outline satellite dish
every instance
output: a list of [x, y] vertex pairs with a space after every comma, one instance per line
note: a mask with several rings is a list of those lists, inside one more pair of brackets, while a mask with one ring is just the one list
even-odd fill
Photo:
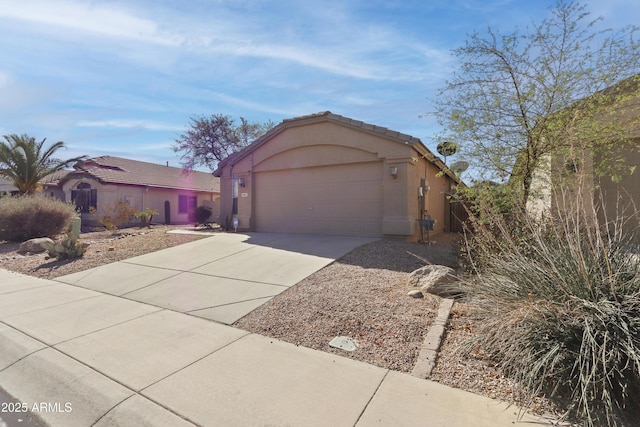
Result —
[[463, 161], [459, 161], [454, 163], [450, 166], [451, 171], [458, 175], [467, 170], [469, 166], [469, 162]]
[[447, 157], [457, 153], [458, 149], [457, 145], [453, 142], [447, 141], [445, 141], [438, 144], [437, 149], [438, 153], [443, 156]]

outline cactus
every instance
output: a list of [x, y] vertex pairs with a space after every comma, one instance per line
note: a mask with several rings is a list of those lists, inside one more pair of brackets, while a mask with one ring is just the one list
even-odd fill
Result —
[[68, 234], [64, 240], [51, 244], [45, 246], [48, 252], [48, 256], [47, 259], [51, 258], [55, 258], [59, 260], [71, 259], [81, 257], [86, 251], [89, 245], [88, 243], [81, 243], [74, 237]]

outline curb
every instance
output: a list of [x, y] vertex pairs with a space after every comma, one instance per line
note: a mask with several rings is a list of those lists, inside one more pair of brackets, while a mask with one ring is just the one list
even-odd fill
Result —
[[425, 338], [421, 347], [420, 352], [415, 365], [410, 375], [420, 378], [425, 379], [429, 378], [434, 367], [439, 349], [443, 338], [450, 313], [454, 300], [452, 299], [443, 298], [439, 306], [437, 315]]

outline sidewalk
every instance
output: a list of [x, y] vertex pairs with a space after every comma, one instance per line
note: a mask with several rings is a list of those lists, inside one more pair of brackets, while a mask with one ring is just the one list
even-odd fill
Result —
[[[511, 426], [518, 422], [518, 409], [487, 398], [393, 371], [254, 334], [184, 312], [66, 283], [20, 275], [0, 269], [0, 385], [53, 426], [244, 426], [248, 425], [299, 426]], [[100, 268], [98, 278], [110, 277], [107, 270], [122, 267], [121, 262]], [[543, 425], [537, 418], [523, 417], [521, 423]], [[83, 284], [93, 283], [89, 274], [83, 276]], [[171, 260], [160, 253], [158, 259]], [[147, 264], [147, 260], [127, 267]]]

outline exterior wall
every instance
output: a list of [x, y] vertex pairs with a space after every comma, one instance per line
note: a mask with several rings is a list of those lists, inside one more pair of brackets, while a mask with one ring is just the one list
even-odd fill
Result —
[[0, 194], [16, 192], [17, 188], [13, 186], [12, 182], [5, 178], [0, 177]]
[[[220, 197], [215, 193], [145, 187], [129, 185], [102, 184], [94, 179], [84, 178], [81, 179], [71, 179], [63, 184], [59, 198], [71, 202], [71, 191], [76, 189], [77, 185], [84, 182], [90, 184], [92, 189], [97, 189], [97, 209], [98, 215], [104, 214], [105, 210], [119, 202], [129, 203], [136, 211], [142, 211], [146, 209], [151, 209], [158, 212], [153, 218], [153, 223], [166, 223], [165, 212], [165, 202], [169, 200], [170, 210], [170, 224], [188, 223], [188, 213], [179, 213], [178, 195], [197, 196], [197, 206], [204, 205], [216, 208], [215, 200]], [[95, 218], [91, 215], [83, 212], [82, 219], [88, 223], [95, 223]], [[217, 216], [215, 210], [212, 219]], [[133, 224], [138, 222], [134, 219]]]
[[[219, 224], [231, 223], [235, 217], [241, 230], [256, 230], [256, 204], [255, 189], [257, 180], [271, 172], [290, 173], [291, 181], [302, 180], [300, 173], [319, 175], [318, 179], [333, 182], [332, 203], [347, 206], [358, 202], [351, 185], [340, 185], [340, 175], [350, 176], [347, 170], [372, 171], [367, 165], [377, 165], [379, 175], [375, 179], [381, 187], [381, 206], [376, 206], [382, 217], [380, 235], [400, 237], [417, 240], [420, 232], [419, 223], [418, 190], [420, 179], [425, 177], [432, 190], [427, 195], [429, 212], [436, 221], [436, 232], [444, 231], [448, 220], [446, 196], [452, 188], [448, 177], [436, 177], [438, 170], [432, 163], [422, 158], [411, 145], [387, 139], [372, 132], [354, 129], [331, 122], [322, 122], [286, 128], [259, 147], [238, 160], [235, 164], [229, 163], [222, 169], [220, 178], [221, 192]], [[237, 203], [238, 215], [233, 215], [233, 177], [244, 182], [244, 187], [238, 187]], [[368, 175], [369, 184], [364, 183], [363, 188], [369, 188], [375, 177]], [[284, 191], [300, 191], [294, 186], [285, 186]], [[391, 168], [398, 168], [397, 178], [391, 176]], [[308, 194], [297, 194], [300, 199], [309, 199]]]
[[620, 180], [616, 181], [608, 176], [603, 177], [597, 180], [600, 191], [596, 192], [594, 195], [595, 202], [600, 208], [601, 219], [605, 219], [611, 221], [620, 216], [627, 218], [636, 216], [634, 222], [637, 227], [640, 222], [640, 178], [638, 177], [639, 171], [634, 169], [640, 164], [640, 138], [630, 143], [635, 145], [635, 148], [627, 146], [622, 147], [624, 154], [624, 164], [620, 166], [629, 169], [634, 168], [632, 173], [623, 174]]
[[409, 171], [409, 175], [407, 183], [408, 189], [409, 215], [411, 219], [412, 227], [411, 234], [415, 240], [415, 236], [419, 236], [420, 230], [419, 220], [421, 215], [421, 208], [419, 202], [419, 188], [423, 178], [425, 182], [425, 188], [422, 190], [425, 197], [425, 210], [424, 215], [428, 214], [435, 221], [433, 235], [450, 230], [450, 207], [447, 197], [451, 194], [452, 188], [452, 183], [451, 179], [445, 176], [439, 176], [439, 169], [432, 163], [416, 153], [416, 156], [420, 156], [418, 162], [412, 162]]

